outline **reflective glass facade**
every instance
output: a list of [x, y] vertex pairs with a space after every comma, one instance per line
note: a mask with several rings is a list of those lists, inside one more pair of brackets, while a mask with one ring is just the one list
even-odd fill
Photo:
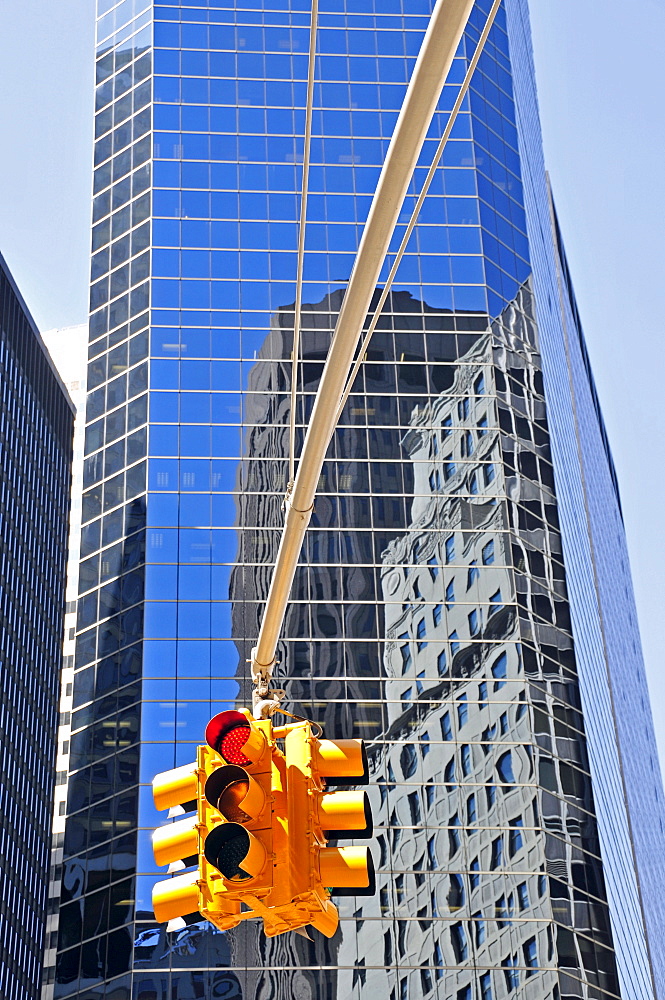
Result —
[[71, 454], [74, 416], [72, 405], [4, 261], [0, 255], [0, 658], [3, 680], [0, 688], [1, 776], [0, 811], [2, 815], [0, 894], [0, 995], [21, 1000], [36, 1000], [40, 992], [47, 897], [65, 590]]
[[[525, 3], [505, 0], [324, 465], [314, 519], [304, 547], [278, 657], [289, 710], [317, 719], [331, 737], [362, 736], [370, 746], [378, 894], [372, 898], [340, 897], [341, 927], [331, 941], [288, 936], [267, 941], [253, 923], [221, 935], [201, 921], [169, 934], [152, 920], [149, 894], [156, 878], [149, 833], [163, 819], [153, 808], [149, 783], [155, 772], [190, 760], [212, 713], [250, 701], [247, 660], [256, 636], [280, 531], [288, 467], [288, 419], [310, 3], [305, 0], [195, 0], [157, 4], [100, 0], [89, 380], [74, 701], [57, 966], [46, 996], [125, 1000], [208, 997], [385, 1000], [654, 997], [663, 965], [655, 933], [662, 880], [654, 857], [663, 803], [627, 570], [617, 493], [542, 163]], [[300, 446], [364, 219], [431, 9], [429, 0], [321, 0], [319, 25], [297, 417]], [[400, 224], [405, 223], [488, 12], [489, 0], [478, 0], [443, 94]]]
[[58, 915], [61, 887], [64, 832], [65, 827], [74, 672], [74, 659], [76, 640], [76, 621], [81, 528], [81, 513], [86, 397], [88, 323], [43, 332], [43, 340], [69, 394], [76, 411], [73, 439], [73, 459], [71, 465], [71, 502], [66, 577], [64, 631], [60, 693], [60, 717], [57, 738], [56, 770], [52, 820], [52, 843], [43, 976], [43, 982], [47, 982], [55, 965], [58, 934]]

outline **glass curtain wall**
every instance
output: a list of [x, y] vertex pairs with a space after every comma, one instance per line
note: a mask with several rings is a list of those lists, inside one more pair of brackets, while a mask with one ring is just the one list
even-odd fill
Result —
[[45, 937], [52, 809], [55, 778], [59, 691], [64, 614], [72, 440], [74, 419], [72, 404], [7, 267], [0, 254], [0, 662], [3, 670], [0, 691], [0, 754], [2, 830], [0, 837], [2, 868], [0, 876], [0, 995], [21, 1000], [37, 1000], [40, 991]]
[[66, 575], [64, 633], [62, 648], [62, 669], [60, 679], [60, 713], [57, 737], [57, 753], [55, 761], [55, 783], [51, 835], [51, 856], [41, 1000], [52, 1000], [58, 937], [58, 916], [61, 888], [64, 831], [66, 819], [67, 789], [76, 635], [76, 621], [80, 548], [86, 394], [88, 327], [86, 323], [44, 332], [43, 339], [71, 398], [75, 411], [71, 473], [71, 501]]

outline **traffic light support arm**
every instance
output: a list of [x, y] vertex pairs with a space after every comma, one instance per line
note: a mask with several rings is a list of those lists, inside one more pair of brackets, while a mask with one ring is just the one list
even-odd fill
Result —
[[279, 699], [270, 690], [276, 650], [304, 536], [311, 517], [317, 485], [326, 453], [337, 423], [337, 412], [371, 302], [410, 181], [455, 54], [475, 0], [437, 0], [414, 69], [382, 169], [337, 322], [308, 427], [295, 479], [285, 499], [285, 522], [257, 643], [251, 653], [251, 670], [255, 688], [255, 715], [259, 718], [271, 713], [279, 704]]

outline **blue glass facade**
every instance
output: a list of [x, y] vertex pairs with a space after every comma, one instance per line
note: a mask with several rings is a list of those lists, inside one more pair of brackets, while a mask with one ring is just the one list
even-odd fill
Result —
[[[651, 856], [663, 806], [657, 767], [637, 789], [627, 787], [654, 752], [634, 620], [612, 563], [627, 573], [617, 497], [542, 166], [525, 4], [505, 0], [326, 460], [278, 657], [289, 709], [325, 724], [327, 736], [368, 739], [375, 824], [376, 898], [340, 898], [341, 928], [331, 941], [263, 937], [254, 924], [221, 935], [201, 921], [172, 933], [152, 921], [150, 832], [162, 819], [152, 806], [150, 780], [155, 772], [190, 760], [211, 714], [250, 700], [247, 666], [279, 537], [288, 468], [288, 419], [310, 5], [306, 0], [98, 3], [98, 64], [88, 418], [77, 655], [58, 963], [50, 995], [141, 1000], [196, 997], [413, 998], [653, 997], [659, 874]], [[430, 0], [325, 0], [320, 4], [297, 420], [301, 442], [366, 213], [431, 9]], [[405, 224], [490, 7], [478, 0], [443, 93], [400, 224]], [[627, 739], [639, 717], [644, 746], [635, 754]]]
[[20, 1000], [36, 1000], [40, 991], [46, 917], [63, 620], [65, 607], [65, 574], [69, 509], [70, 467], [74, 416], [72, 405], [4, 261], [0, 255], [0, 659], [2, 663], [2, 685], [0, 696], [2, 811], [0, 898], [0, 994]]

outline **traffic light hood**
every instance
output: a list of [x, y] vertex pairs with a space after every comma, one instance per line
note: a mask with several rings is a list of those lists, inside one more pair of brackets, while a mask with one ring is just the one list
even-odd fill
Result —
[[230, 710], [218, 714], [211, 719], [206, 728], [205, 737], [207, 744], [221, 756], [229, 764], [245, 767], [257, 762], [263, 755], [267, 746], [264, 735], [257, 727], [252, 725], [248, 716], [241, 712]]

